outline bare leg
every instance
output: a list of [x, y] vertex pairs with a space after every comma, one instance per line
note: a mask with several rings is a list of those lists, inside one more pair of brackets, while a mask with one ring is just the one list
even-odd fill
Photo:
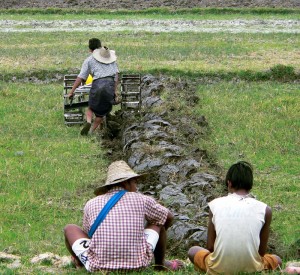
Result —
[[188, 256], [191, 262], [194, 263], [194, 258], [196, 254], [198, 251], [202, 250], [209, 251], [206, 249], [198, 246], [194, 246], [190, 248], [188, 252]]
[[92, 128], [92, 131], [96, 130], [101, 123], [103, 122], [103, 118], [101, 117], [96, 117]]
[[64, 229], [65, 243], [68, 250], [72, 256], [74, 263], [76, 267], [79, 267], [84, 266], [75, 254], [72, 249], [72, 245], [73, 245], [75, 241], [81, 238], [88, 238], [88, 235], [78, 226], [74, 224], [68, 224]]
[[[282, 265], [282, 259], [278, 256], [274, 254], [272, 255], [275, 256], [277, 258], [278, 264], [281, 268]], [[300, 274], [300, 270], [299, 268], [299, 272]]]
[[[204, 248], [198, 246], [194, 246], [190, 248], [188, 252], [188, 256], [191, 262], [193, 263], [195, 270], [199, 271], [203, 271], [207, 272], [207, 267], [205, 261], [205, 257], [207, 257], [210, 253], [210, 251]], [[199, 255], [200, 257], [200, 261], [197, 257], [197, 262], [195, 262], [196, 254], [201, 251], [204, 253]]]
[[154, 252], [155, 269], [158, 270], [165, 270], [167, 271], [172, 270], [177, 270], [183, 267], [183, 263], [181, 261], [177, 260], [173, 260], [171, 261], [165, 260], [167, 237], [166, 230], [164, 226], [149, 225], [145, 228], [151, 229], [155, 231], [159, 234], [159, 239], [156, 245]]
[[87, 123], [91, 123], [92, 121], [93, 114], [92, 110], [88, 107], [86, 111], [86, 117]]
[[87, 121], [83, 127], [81, 131], [81, 135], [88, 135], [88, 133], [91, 127], [91, 125], [93, 114], [92, 110], [88, 107], [87, 111], [86, 112], [86, 119]]
[[155, 231], [159, 234], [159, 239], [155, 248], [154, 253], [155, 264], [157, 268], [163, 268], [165, 259], [166, 247], [166, 231], [164, 227], [164, 226], [149, 225], [145, 228], [151, 229]]

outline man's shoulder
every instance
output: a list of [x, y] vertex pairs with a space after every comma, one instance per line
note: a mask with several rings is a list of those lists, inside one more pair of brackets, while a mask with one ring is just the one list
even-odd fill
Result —
[[[160, 204], [152, 197], [141, 193], [135, 192], [127, 192], [125, 196], [123, 197], [125, 198], [124, 202], [126, 202], [126, 198], [129, 200], [134, 201], [136, 205], [136, 203], [147, 204], [151, 203], [152, 204]], [[105, 196], [106, 195], [100, 195], [87, 201], [85, 205], [85, 209], [87, 209], [96, 205], [100, 205], [107, 200]]]
[[267, 204], [262, 201], [258, 200], [255, 198], [253, 198], [253, 199], [257, 205], [259, 205], [265, 208], [267, 208], [271, 209]]
[[88, 63], [93, 61], [94, 59], [92, 55], [89, 55], [89, 56], [85, 58], [84, 63]]
[[223, 206], [228, 204], [230, 200], [230, 197], [227, 195], [219, 197], [218, 197], [214, 199], [208, 203], [209, 208], [212, 210], [221, 206], [222, 208]]
[[229, 199], [228, 198], [227, 194], [226, 196], [224, 196], [218, 197], [209, 202], [210, 203], [215, 203]]
[[86, 202], [85, 207], [86, 208], [99, 203], [103, 198], [104, 200], [104, 196], [102, 195], [100, 195], [95, 197], [91, 199], [90, 199]]
[[136, 192], [127, 192], [127, 194], [131, 197], [133, 197], [137, 199], [144, 200], [155, 200], [155, 199], [149, 196], [142, 193]]
[[156, 199], [151, 196], [136, 192], [128, 192], [128, 198], [130, 198], [130, 200], [134, 200], [137, 204], [137, 202], [144, 204], [145, 206], [148, 205], [160, 205], [160, 204]]

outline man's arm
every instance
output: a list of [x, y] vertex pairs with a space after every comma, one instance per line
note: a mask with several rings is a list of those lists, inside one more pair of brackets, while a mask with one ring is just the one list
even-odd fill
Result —
[[159, 226], [164, 226], [166, 230], [168, 228], [172, 225], [173, 221], [173, 215], [170, 210], [165, 207], [159, 203], [154, 199], [151, 197], [144, 195], [143, 196], [145, 204], [145, 218], [149, 225], [150, 224], [151, 224]]
[[119, 80], [119, 76], [118, 71], [115, 76], [115, 102], [118, 103], [120, 99], [119, 98], [118, 88]]
[[79, 77], [77, 77], [70, 92], [69, 91], [68, 97], [73, 97], [73, 95], [75, 91], [81, 84], [81, 83], [85, 80]]
[[267, 245], [269, 236], [270, 226], [272, 218], [272, 212], [270, 207], [268, 206], [266, 207], [265, 218], [265, 223], [262, 228], [260, 234], [260, 241], [259, 252], [260, 256], [264, 256], [267, 250]]
[[208, 228], [207, 245], [207, 249], [211, 252], [215, 251], [214, 250], [214, 245], [216, 237], [216, 233], [214, 225], [212, 221], [213, 214], [212, 213], [210, 209], [209, 214]]
[[174, 216], [169, 210], [166, 221], [164, 225], [164, 226], [166, 230], [173, 224], [174, 218]]

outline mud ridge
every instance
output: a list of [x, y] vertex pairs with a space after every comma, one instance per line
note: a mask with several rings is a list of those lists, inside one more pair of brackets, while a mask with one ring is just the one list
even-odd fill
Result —
[[[126, 160], [133, 169], [139, 173], [146, 173], [147, 177], [139, 187], [140, 191], [154, 197], [171, 210], [175, 216], [175, 221], [168, 231], [168, 250], [171, 255], [185, 258], [187, 249], [194, 245], [206, 246], [207, 234], [208, 202], [215, 198], [227, 194], [223, 182], [223, 169], [216, 164], [216, 160], [207, 152], [198, 146], [202, 139], [210, 135], [210, 127], [204, 115], [197, 116], [190, 111], [198, 104], [200, 99], [195, 93], [197, 85], [203, 82], [211, 81], [211, 79], [198, 79], [197, 83], [190, 80], [176, 79], [164, 76], [143, 75], [142, 80], [142, 108], [140, 112], [130, 112], [120, 110], [113, 115], [107, 116], [107, 128], [99, 137], [100, 145], [107, 149], [107, 157], [112, 161], [122, 159]], [[275, 245], [276, 241], [275, 235], [272, 231], [268, 249], [272, 253], [279, 255]]]
[[108, 157], [112, 160], [125, 159], [136, 172], [147, 174], [146, 180], [140, 185], [140, 191], [156, 198], [173, 212], [175, 216], [175, 222], [168, 232], [171, 253], [175, 255], [181, 254], [185, 257], [186, 250], [193, 245], [206, 245], [207, 231], [208, 201], [220, 194], [217, 187], [220, 183], [219, 170], [205, 150], [193, 146], [197, 141], [209, 131], [208, 124], [204, 116], [197, 117], [191, 113], [183, 115], [179, 102], [186, 105], [183, 109], [192, 108], [198, 103], [199, 99], [192, 90], [196, 89], [185, 80], [173, 80], [167, 77], [160, 78], [150, 75], [144, 75], [142, 79], [142, 112], [119, 111], [114, 115], [107, 116], [107, 129], [102, 135], [102, 144], [107, 150]]

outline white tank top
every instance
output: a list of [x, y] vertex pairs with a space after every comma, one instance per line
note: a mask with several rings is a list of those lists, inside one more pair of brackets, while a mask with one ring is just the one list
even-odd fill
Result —
[[251, 272], [260, 271], [263, 269], [263, 265], [261, 257], [258, 252], [260, 243], [260, 232], [265, 222], [265, 213], [267, 205], [253, 198], [240, 196], [234, 193], [227, 196], [216, 199], [208, 203], [213, 215], [213, 219], [212, 219], [216, 232], [216, 238], [214, 246], [214, 252], [208, 256], [208, 273], [212, 274], [216, 273], [231, 274], [239, 272]]

